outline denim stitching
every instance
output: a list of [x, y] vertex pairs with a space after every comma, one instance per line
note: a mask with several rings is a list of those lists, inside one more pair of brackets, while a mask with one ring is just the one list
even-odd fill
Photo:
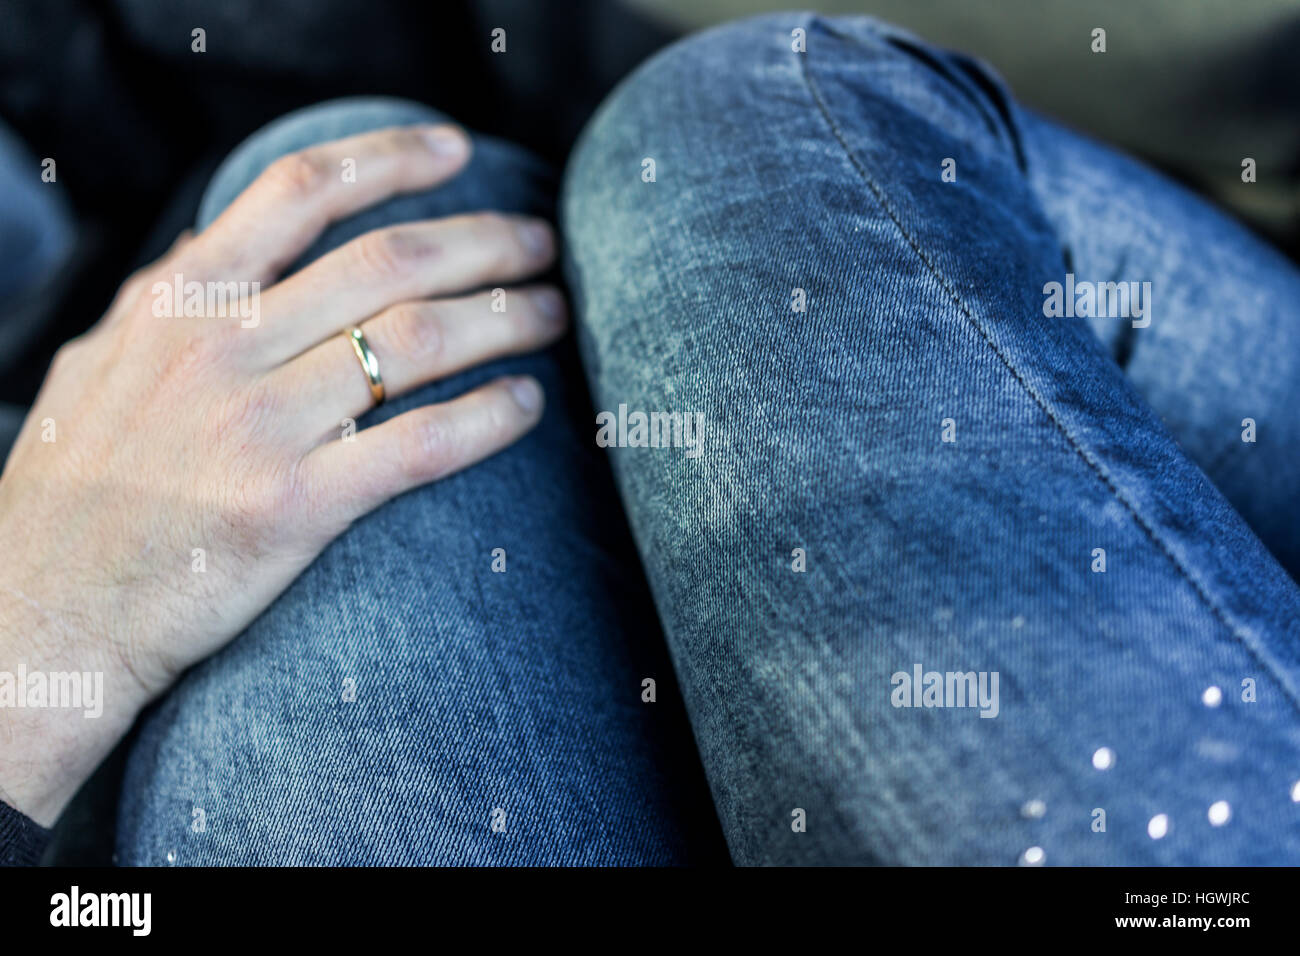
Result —
[[1241, 633], [1199, 580], [1193, 576], [1159, 535], [1154, 526], [1143, 517], [1104, 468], [1077, 440], [1046, 401], [1024, 377], [910, 233], [906, 229], [883, 190], [860, 161], [842, 133], [806, 64], [806, 57], [800, 57], [800, 73], [818, 110], [851, 164], [909, 246], [959, 309], [1037, 405], [1057, 428], [1069, 444], [1131, 515], [1141, 529], [1164, 555], [1236, 641], [1277, 681], [1294, 708], [1300, 711], [1300, 701], [1288, 678]]

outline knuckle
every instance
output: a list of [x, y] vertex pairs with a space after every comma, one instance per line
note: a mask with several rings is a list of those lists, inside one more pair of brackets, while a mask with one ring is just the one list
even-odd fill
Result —
[[410, 271], [414, 263], [428, 250], [406, 233], [393, 230], [380, 230], [365, 235], [356, 241], [356, 254], [363, 270], [382, 279], [390, 279], [402, 276]]
[[286, 509], [287, 494], [280, 488], [276, 475], [250, 476], [244, 480], [233, 482], [228, 486], [222, 511], [227, 526], [243, 547], [252, 550], [265, 533], [279, 524]]
[[474, 233], [482, 244], [493, 253], [494, 261], [503, 262], [511, 262], [517, 259], [520, 251], [516, 231], [510, 219], [501, 213], [493, 212], [475, 214]]
[[228, 374], [233, 368], [240, 365], [241, 357], [251, 344], [247, 334], [238, 324], [221, 321], [211, 321], [200, 324], [178, 320], [171, 320], [167, 331], [165, 351], [158, 348], [159, 330], [141, 324], [127, 330], [135, 349], [142, 351], [147, 350], [158, 356], [158, 379], [163, 380], [208, 376], [211, 372], [223, 377], [222, 386], [229, 386]]
[[502, 213], [495, 211], [484, 211], [473, 214], [475, 226], [480, 233], [491, 238], [507, 238], [511, 232], [510, 219]]
[[160, 262], [151, 264], [135, 271], [124, 281], [117, 294], [116, 304], [121, 303], [129, 316], [141, 312], [154, 314], [160, 292], [171, 288], [173, 280], [172, 271], [168, 265]]
[[207, 357], [201, 338], [191, 336], [180, 341], [174, 350], [161, 360], [161, 367], [158, 373], [159, 381], [167, 381], [175, 379], [188, 379], [194, 376], [206, 361]]
[[262, 175], [277, 194], [293, 199], [301, 199], [313, 196], [323, 187], [328, 174], [315, 154], [309, 150], [287, 154], [280, 157], [270, 164]]
[[61, 376], [76, 368], [82, 347], [75, 338], [65, 343], [57, 349], [52, 358], [49, 372], [50, 376]]
[[136, 301], [148, 290], [152, 294], [154, 288], [158, 283], [163, 282], [163, 270], [154, 264], [137, 270], [130, 274], [120, 287], [118, 295], [122, 301], [129, 303]]
[[415, 153], [427, 153], [429, 148], [427, 141], [420, 131], [411, 127], [393, 127], [387, 130], [381, 141], [381, 148], [391, 154], [400, 156]]
[[413, 482], [427, 482], [445, 475], [450, 469], [454, 453], [454, 441], [450, 430], [443, 421], [430, 415], [416, 415], [409, 419], [400, 438], [401, 465], [404, 477]]
[[443, 336], [438, 317], [430, 308], [409, 303], [396, 306], [389, 311], [387, 323], [387, 332], [392, 347], [400, 354], [428, 359], [437, 358], [443, 346]]
[[254, 559], [273, 546], [277, 536], [289, 527], [302, 527], [304, 518], [312, 516], [306, 479], [300, 463], [281, 458], [272, 460], [262, 458], [257, 461], [245, 460], [241, 466], [232, 470], [216, 499], [216, 519], [227, 537], [239, 553]]

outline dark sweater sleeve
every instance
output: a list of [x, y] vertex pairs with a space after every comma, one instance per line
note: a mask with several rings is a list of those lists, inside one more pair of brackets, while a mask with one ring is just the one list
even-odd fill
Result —
[[50, 838], [50, 832], [0, 800], [0, 866], [33, 866], [38, 863], [41, 855]]

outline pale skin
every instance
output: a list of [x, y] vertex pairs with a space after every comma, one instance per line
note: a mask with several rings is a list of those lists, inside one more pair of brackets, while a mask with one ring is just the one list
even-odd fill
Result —
[[[398, 194], [428, 190], [458, 174], [469, 158], [470, 141], [453, 126], [391, 128], [313, 147], [273, 163], [202, 235], [182, 237], [165, 257], [128, 279], [100, 323], [60, 349], [0, 477], [0, 672], [104, 672], [103, 716], [91, 720], [76, 708], [0, 708], [0, 799], [48, 826], [142, 710], [184, 671], [239, 635], [350, 523], [397, 495], [463, 469], [509, 446], [537, 424], [544, 404], [540, 385], [529, 376], [496, 380], [445, 403], [415, 408], [342, 441], [344, 420], [360, 418], [373, 404], [366, 378], [343, 330], [359, 324], [378, 360], [389, 398], [489, 359], [543, 348], [563, 334], [565, 306], [557, 289], [528, 282], [553, 264], [557, 242], [546, 222], [489, 212], [399, 225], [363, 235], [288, 277], [282, 273], [329, 224]], [[150, 290], [178, 273], [197, 282], [261, 282], [259, 323], [246, 328], [239, 318], [158, 318]], [[492, 287], [510, 287], [504, 313], [490, 308]], [[343, 158], [356, 159], [356, 182], [340, 177]], [[203, 549], [203, 573], [194, 571], [195, 548]]]

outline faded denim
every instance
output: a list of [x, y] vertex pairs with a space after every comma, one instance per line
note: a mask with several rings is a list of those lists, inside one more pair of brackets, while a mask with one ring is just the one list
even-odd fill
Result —
[[[655, 618], [606, 466], [587, 436], [588, 402], [575, 359], [562, 345], [543, 354], [491, 363], [387, 403], [357, 423], [362, 428], [422, 404], [445, 400], [500, 374], [533, 374], [546, 390], [548, 405], [539, 427], [511, 449], [465, 472], [411, 492], [354, 524], [231, 646], [192, 670], [145, 719], [131, 754], [119, 812], [118, 862], [130, 865], [296, 864], [584, 865], [701, 863], [726, 857]], [[469, 169], [439, 190], [396, 199], [336, 225], [304, 257], [305, 262], [361, 233], [395, 222], [487, 209], [547, 214], [553, 181], [543, 164], [516, 147], [477, 136]], [[285, 117], [252, 137], [217, 171], [202, 203], [199, 226], [205, 226], [278, 155], [370, 129], [448, 118], [412, 103], [371, 99], [338, 101]], [[642, 702], [643, 679], [657, 680], [657, 702]], [[491, 571], [496, 548], [506, 550], [506, 573]], [[348, 679], [355, 681], [356, 701], [342, 700]]]
[[[1019, 109], [986, 68], [875, 21], [782, 13], [689, 37], [644, 65], [604, 103], [569, 162], [562, 210], [583, 354], [596, 406], [703, 412], [709, 425], [697, 460], [664, 448], [613, 448], [614, 470], [659, 611], [733, 858], [739, 863], [1046, 864], [1300, 863], [1300, 720], [1300, 596], [1292, 577], [1300, 566], [1300, 279], [1293, 264], [1227, 217], [1151, 170]], [[1081, 279], [1151, 281], [1152, 324], [1044, 317], [1044, 285], [1073, 271]], [[893, 707], [891, 675], [925, 670], [1000, 673], [1000, 713], [990, 720], [969, 709]], [[1211, 825], [1209, 808], [1226, 800], [1228, 823]], [[1245, 417], [1257, 420], [1258, 442], [1241, 442]], [[1169, 832], [1153, 840], [1147, 827], [1163, 813]], [[794, 572], [794, 549], [806, 549], [806, 572]], [[806, 290], [806, 311], [793, 311], [794, 289]], [[1242, 701], [1244, 679], [1255, 681], [1255, 703]], [[944, 159], [955, 159], [956, 181], [943, 181]], [[1223, 693], [1217, 708], [1202, 702], [1211, 686]], [[1100, 547], [1107, 571], [1091, 571]]]
[[[539, 374], [552, 401], [540, 430], [487, 464], [391, 503], [349, 531], [233, 646], [191, 672], [147, 720], [131, 758], [118, 841], [123, 863], [288, 862], [657, 863], [709, 860], [710, 834], [690, 772], [697, 748], [732, 858], [740, 864], [1215, 864], [1300, 862], [1300, 726], [1300, 538], [1298, 279], [1294, 265], [1232, 221], [1156, 173], [1020, 109], [985, 68], [874, 21], [784, 13], [690, 37], [646, 63], [602, 106], [569, 162], [561, 209], [580, 344], [595, 410], [702, 413], [707, 427], [698, 458], [679, 448], [615, 447], [608, 454], [691, 721], [694, 749], [664, 706], [671, 680], [593, 441], [592, 409], [557, 352], [471, 372], [376, 413], [376, 419], [510, 369]], [[307, 143], [429, 114], [405, 106], [350, 103], [311, 110], [255, 136], [219, 174], [204, 209], [208, 219], [274, 156]], [[481, 142], [475, 168], [451, 187], [367, 214], [326, 238], [321, 249], [382, 222], [478, 207], [538, 208], [542, 194], [515, 190], [533, 167], [514, 150]], [[1044, 317], [1044, 285], [1072, 273], [1084, 280], [1151, 282], [1151, 324]], [[997, 716], [969, 708], [895, 707], [893, 676], [923, 670], [999, 674]], [[338, 702], [339, 683], [357, 674], [363, 707]], [[489, 552], [500, 544], [512, 555], [508, 575], [489, 574]], [[639, 702], [640, 675], [660, 678], [660, 704]], [[509, 808], [506, 835], [488, 828], [496, 806]], [[192, 808], [207, 807], [207, 833], [192, 833]], [[1257, 422], [1258, 441], [1240, 441], [1245, 417]], [[792, 51], [792, 30], [805, 30], [807, 53]]]

